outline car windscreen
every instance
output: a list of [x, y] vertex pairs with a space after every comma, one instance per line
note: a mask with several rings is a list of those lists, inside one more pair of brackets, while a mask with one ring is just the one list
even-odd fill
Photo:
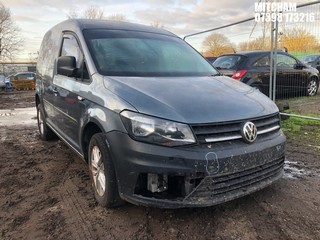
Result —
[[88, 48], [99, 73], [108, 76], [202, 76], [215, 75], [219, 74], [202, 56], [184, 41], [176, 37], [152, 33], [123, 30], [100, 30], [85, 30], [83, 31]]
[[305, 56], [301, 58], [301, 61], [306, 62], [312, 62], [316, 60], [320, 55], [308, 55], [310, 56]]
[[226, 56], [221, 56], [216, 59], [213, 64], [214, 68], [215, 66], [219, 71], [219, 69], [224, 70], [236, 70], [236, 68], [239, 63], [242, 59], [243, 57], [239, 55], [224, 55]]

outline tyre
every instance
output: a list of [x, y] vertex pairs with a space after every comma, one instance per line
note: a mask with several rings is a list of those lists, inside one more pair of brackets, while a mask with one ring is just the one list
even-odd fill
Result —
[[41, 104], [38, 104], [37, 107], [37, 119], [38, 127], [40, 135], [40, 138], [43, 140], [50, 140], [55, 138], [56, 136], [54, 132], [50, 129], [46, 123], [44, 115]]
[[116, 177], [114, 166], [111, 158], [109, 153], [109, 149], [105, 138], [102, 133], [98, 133], [93, 135], [90, 141], [89, 146], [88, 156], [89, 172], [92, 183], [93, 188], [95, 197], [97, 201], [101, 206], [106, 207], [114, 207], [123, 204], [123, 200], [119, 196]]
[[318, 80], [314, 78], [313, 78], [309, 80], [306, 91], [307, 96], [312, 96], [316, 95], [318, 90], [319, 84]]

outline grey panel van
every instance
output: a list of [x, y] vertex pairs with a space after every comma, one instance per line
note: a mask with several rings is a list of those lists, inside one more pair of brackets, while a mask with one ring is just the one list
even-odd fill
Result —
[[221, 75], [210, 63], [184, 41], [166, 30], [130, 23], [95, 20], [67, 20], [55, 26], [45, 34], [41, 47], [37, 66], [36, 93], [37, 117], [41, 139], [47, 140], [57, 135], [87, 163], [95, 197], [98, 203], [106, 207], [118, 206], [125, 201], [139, 205], [169, 208], [213, 206], [246, 195], [270, 185], [282, 176], [285, 156], [285, 137], [280, 128], [280, 119], [278, 109], [274, 103], [258, 91], [244, 84]]

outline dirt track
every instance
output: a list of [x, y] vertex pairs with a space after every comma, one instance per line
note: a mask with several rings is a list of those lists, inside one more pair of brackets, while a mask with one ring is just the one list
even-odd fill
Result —
[[[320, 153], [307, 143], [289, 140], [287, 146], [286, 175], [275, 184], [261, 191], [243, 198], [221, 205], [207, 208], [168, 210], [141, 207], [128, 204], [116, 209], [106, 209], [96, 205], [91, 188], [87, 165], [60, 140], [46, 142], [40, 141], [36, 125], [18, 125], [14, 126], [0, 126], [0, 213], [0, 239], [182, 239], [320, 239]], [[35, 106], [31, 103], [32, 92], [22, 93], [16, 94], [16, 99], [21, 95], [26, 101], [17, 107], [26, 107]], [[0, 93], [0, 104], [6, 102], [6, 106], [13, 108], [18, 105], [6, 95]]]

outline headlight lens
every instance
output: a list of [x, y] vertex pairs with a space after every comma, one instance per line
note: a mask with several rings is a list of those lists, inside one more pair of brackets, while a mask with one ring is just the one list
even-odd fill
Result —
[[139, 141], [168, 146], [179, 146], [184, 145], [191, 144], [195, 143], [195, 139], [193, 133], [188, 125], [166, 120], [148, 116], [133, 112], [128, 111], [124, 111], [120, 114], [123, 122], [127, 130], [131, 137]]

